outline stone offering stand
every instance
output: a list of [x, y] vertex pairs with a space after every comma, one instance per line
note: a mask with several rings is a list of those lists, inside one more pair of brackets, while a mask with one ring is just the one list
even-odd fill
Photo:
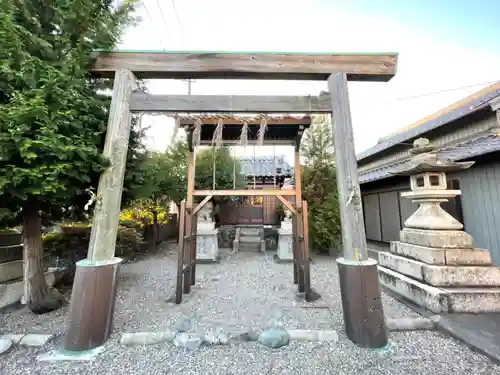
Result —
[[391, 242], [390, 251], [379, 253], [379, 279], [382, 285], [399, 295], [435, 313], [480, 313], [500, 311], [500, 267], [493, 267], [489, 251], [473, 248], [473, 238], [463, 230], [463, 225], [441, 208], [440, 204], [460, 194], [460, 190], [447, 190], [446, 176], [444, 172], [469, 168], [474, 162], [456, 163], [441, 157], [432, 150], [427, 139], [419, 139], [414, 142], [414, 147], [411, 151], [414, 155], [407, 166], [397, 174], [402, 175], [410, 175], [411, 192], [402, 193], [402, 197], [412, 200], [420, 206], [404, 223], [405, 228], [400, 232], [400, 241]]

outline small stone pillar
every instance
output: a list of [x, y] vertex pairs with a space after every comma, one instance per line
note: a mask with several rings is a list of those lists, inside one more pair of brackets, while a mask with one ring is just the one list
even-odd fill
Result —
[[379, 278], [382, 285], [403, 297], [435, 313], [471, 313], [500, 312], [500, 267], [493, 267], [490, 255], [487, 250], [473, 248], [472, 237], [463, 230], [463, 225], [441, 208], [440, 204], [460, 194], [460, 190], [447, 190], [446, 172], [461, 170], [471, 167], [474, 162], [454, 162], [441, 156], [433, 150], [427, 139], [416, 139], [412, 151], [413, 157], [397, 174], [410, 176], [411, 192], [400, 193], [402, 197], [419, 204], [418, 209], [404, 222], [404, 228], [400, 233], [400, 241], [391, 241], [390, 252], [379, 252]]
[[196, 237], [196, 263], [215, 263], [220, 260], [218, 242], [218, 229], [215, 228], [215, 224], [212, 219], [212, 203], [208, 201], [198, 214], [197, 230]]
[[278, 246], [277, 253], [274, 259], [278, 262], [293, 262], [293, 233], [291, 217], [291, 213], [289, 210], [285, 210], [285, 219], [281, 223], [281, 227], [278, 231]]

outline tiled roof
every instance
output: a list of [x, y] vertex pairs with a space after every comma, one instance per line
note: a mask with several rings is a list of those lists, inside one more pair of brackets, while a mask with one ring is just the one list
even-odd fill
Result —
[[422, 135], [432, 130], [463, 117], [473, 113], [489, 106], [489, 102], [495, 98], [500, 96], [500, 82], [498, 82], [480, 91], [479, 91], [468, 97], [445, 108], [438, 112], [423, 119], [399, 132], [393, 134], [383, 139], [376, 145], [364, 151], [357, 155], [358, 162], [368, 157], [388, 149], [396, 145]]
[[[500, 133], [494, 132], [484, 133], [460, 143], [453, 145], [443, 147], [438, 150], [440, 154], [454, 161], [468, 160], [478, 156], [500, 151]], [[405, 159], [392, 164], [375, 169], [360, 173], [359, 180], [360, 183], [365, 183], [390, 177], [396, 171], [409, 159]]]
[[241, 166], [242, 172], [245, 176], [267, 176], [271, 177], [276, 176], [292, 176], [293, 172], [292, 168], [286, 161], [284, 155], [275, 155], [277, 156], [251, 157], [238, 157]]

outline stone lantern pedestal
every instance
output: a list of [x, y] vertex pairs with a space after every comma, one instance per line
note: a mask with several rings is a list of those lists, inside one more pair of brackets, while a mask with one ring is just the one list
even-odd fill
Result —
[[211, 218], [211, 209], [212, 211], [211, 203], [207, 203], [199, 212], [198, 216], [196, 236], [196, 263], [214, 263], [219, 262], [220, 258], [219, 256], [218, 237], [218, 229], [215, 228], [215, 224]]
[[281, 221], [281, 227], [278, 231], [278, 249], [275, 258], [276, 262], [293, 262], [293, 236], [292, 221]]
[[411, 191], [400, 195], [419, 204], [418, 209], [404, 222], [404, 228], [400, 233], [400, 241], [391, 242], [390, 251], [379, 253], [379, 278], [382, 285], [403, 297], [436, 313], [465, 313], [500, 312], [500, 267], [493, 267], [488, 250], [474, 249], [471, 236], [462, 230], [463, 225], [441, 208], [440, 204], [460, 194], [460, 190], [447, 190], [445, 172], [469, 168], [474, 162], [456, 163], [434, 154], [427, 139], [420, 139], [414, 142], [413, 156], [406, 168], [397, 173], [401, 175], [410, 175]]

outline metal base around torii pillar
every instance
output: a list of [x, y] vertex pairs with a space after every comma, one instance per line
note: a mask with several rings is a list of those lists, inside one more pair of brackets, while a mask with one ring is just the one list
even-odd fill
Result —
[[345, 328], [346, 333], [349, 339], [360, 347], [369, 348], [382, 348], [388, 344], [388, 334], [385, 322], [377, 271], [377, 261], [370, 259], [363, 261], [354, 261], [343, 258], [337, 259]]

